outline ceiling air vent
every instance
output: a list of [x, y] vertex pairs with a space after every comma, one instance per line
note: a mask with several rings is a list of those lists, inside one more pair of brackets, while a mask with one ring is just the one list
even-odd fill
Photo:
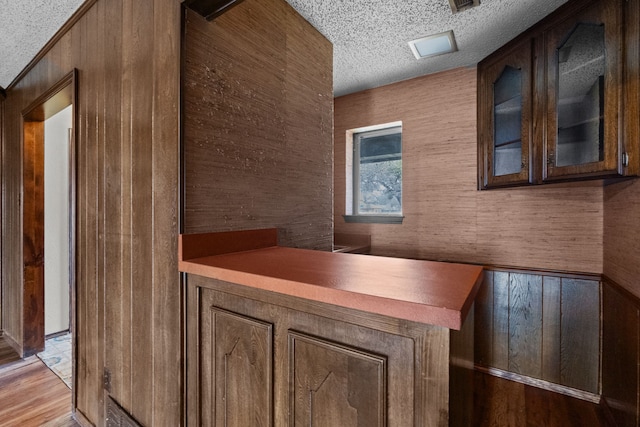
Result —
[[454, 14], [458, 12], [460, 12], [469, 8], [477, 6], [480, 4], [480, 0], [449, 0], [452, 11]]

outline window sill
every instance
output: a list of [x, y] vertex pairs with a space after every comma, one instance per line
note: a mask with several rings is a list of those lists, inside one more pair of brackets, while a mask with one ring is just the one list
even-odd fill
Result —
[[402, 224], [404, 216], [400, 215], [342, 215], [346, 223], [369, 223], [392, 224]]

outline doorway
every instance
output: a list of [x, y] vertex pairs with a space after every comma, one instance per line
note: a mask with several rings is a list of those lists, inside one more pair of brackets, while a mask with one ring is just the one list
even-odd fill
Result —
[[22, 206], [23, 252], [23, 358], [45, 351], [45, 336], [57, 338], [55, 351], [65, 348], [68, 376], [66, 380], [59, 375], [70, 387], [73, 383], [72, 369], [75, 359], [74, 351], [75, 279], [75, 141], [74, 133], [75, 125], [75, 93], [76, 71], [66, 76], [23, 111], [23, 197]]

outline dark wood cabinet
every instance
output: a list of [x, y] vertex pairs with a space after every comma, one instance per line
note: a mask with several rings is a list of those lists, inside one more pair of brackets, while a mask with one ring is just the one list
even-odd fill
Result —
[[482, 61], [478, 67], [478, 97], [479, 185], [481, 189], [558, 181], [634, 175], [637, 171], [629, 166], [629, 150], [625, 150], [622, 127], [624, 18], [623, 11], [626, 6], [619, 0], [596, 0], [587, 2], [569, 2], [529, 30]]
[[483, 187], [523, 184], [529, 183], [532, 177], [529, 166], [532, 142], [532, 61], [531, 40], [526, 40], [506, 54], [498, 57], [493, 61], [485, 63], [485, 67], [479, 77], [479, 96], [481, 101], [478, 106], [479, 122], [484, 125], [479, 127], [479, 143], [483, 150], [479, 151], [482, 161], [480, 181]]
[[186, 334], [187, 396], [186, 425], [229, 426], [365, 426], [370, 427], [458, 426], [471, 425], [473, 393], [470, 375], [473, 364], [473, 309], [461, 331], [386, 317], [250, 288], [244, 286], [189, 274], [187, 280]]

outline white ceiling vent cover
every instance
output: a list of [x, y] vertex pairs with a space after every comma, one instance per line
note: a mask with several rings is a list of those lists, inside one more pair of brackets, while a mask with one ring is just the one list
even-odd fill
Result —
[[449, 0], [452, 11], [454, 14], [458, 12], [460, 12], [469, 8], [477, 6], [480, 4], [480, 0]]

